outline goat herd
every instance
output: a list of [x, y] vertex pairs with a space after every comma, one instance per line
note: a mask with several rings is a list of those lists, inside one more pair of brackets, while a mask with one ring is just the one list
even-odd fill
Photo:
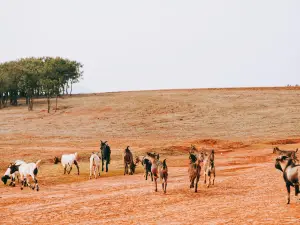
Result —
[[[137, 156], [134, 161], [133, 155], [128, 146], [124, 151], [123, 160], [124, 158], [124, 175], [127, 174], [131, 175], [134, 174], [136, 166], [141, 163], [144, 169], [144, 176], [147, 181], [149, 174], [152, 182], [154, 179], [155, 187], [155, 191], [157, 191], [157, 180], [159, 177], [162, 184], [163, 193], [166, 193], [168, 174], [168, 169], [165, 158], [162, 162], [160, 159], [159, 154], [147, 152], [145, 156]], [[206, 151], [198, 151], [195, 146], [192, 145], [189, 154], [189, 165], [188, 170], [190, 182], [190, 188], [194, 188], [195, 192], [197, 192], [198, 184], [200, 178], [201, 168], [204, 167], [204, 181], [208, 188], [211, 184], [211, 179], [213, 175], [212, 186], [214, 184], [216, 173], [215, 174], [214, 150]], [[296, 154], [298, 150], [294, 151], [280, 150], [277, 146], [273, 150], [273, 154], [277, 154], [278, 156], [275, 161], [275, 168], [283, 172], [283, 177], [286, 185], [288, 196], [287, 204], [290, 204], [290, 186], [294, 187], [296, 196], [300, 193], [299, 189], [300, 183], [300, 165]], [[41, 160], [39, 160], [35, 163], [27, 163], [21, 160], [16, 160], [15, 162], [10, 164], [1, 180], [6, 184], [7, 180], [11, 179], [10, 186], [15, 186], [16, 178], [21, 181], [21, 190], [26, 186], [30, 187], [33, 190], [39, 191], [39, 187], [37, 177], [39, 167]], [[104, 164], [105, 166], [105, 171], [108, 172], [108, 166], [110, 163], [111, 150], [106, 141], [100, 141], [100, 151], [96, 153], [93, 152], [90, 157], [90, 173], [89, 178], [100, 176], [100, 166], [102, 166], [102, 171], [104, 171]], [[77, 168], [77, 172], [79, 176], [78, 154], [74, 153], [54, 158], [54, 164], [61, 163], [64, 169], [64, 174], [70, 174], [73, 163]], [[34, 183], [32, 186], [30, 183], [30, 178]], [[208, 182], [205, 180], [208, 175]]]

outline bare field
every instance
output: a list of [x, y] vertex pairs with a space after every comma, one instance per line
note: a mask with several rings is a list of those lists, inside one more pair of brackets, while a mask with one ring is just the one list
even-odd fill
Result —
[[[0, 170], [2, 174], [9, 163], [17, 159], [28, 161], [43, 160], [39, 173], [40, 192], [34, 192], [27, 189], [21, 191], [19, 187], [13, 188], [0, 184], [1, 224], [27, 223], [56, 224], [167, 224], [296, 224], [300, 222], [300, 201], [295, 197], [291, 197], [291, 205], [286, 205], [286, 192], [281, 173], [274, 168], [274, 157], [272, 147], [277, 146], [289, 149], [300, 147], [300, 88], [246, 88], [237, 89], [145, 91], [81, 95], [59, 99], [59, 108], [57, 112], [46, 113], [46, 102], [42, 99], [35, 100], [34, 111], [28, 112], [26, 106], [11, 107], [0, 110]], [[155, 151], [160, 153], [162, 158], [166, 158], [170, 169], [167, 194], [163, 194], [159, 185], [159, 192], [155, 194], [153, 182], [143, 180], [141, 165], [134, 176], [123, 176], [122, 150], [129, 145], [135, 155], [142, 155], [147, 151]], [[194, 194], [189, 188], [187, 169], [188, 161], [188, 149], [191, 144], [195, 144], [198, 148], [216, 148], [216, 185], [208, 189], [203, 185], [203, 175], [200, 179], [200, 191]], [[99, 180], [88, 180], [88, 159], [91, 152], [99, 150], [99, 140], [108, 140], [112, 150], [112, 160], [108, 173], [101, 173]], [[62, 165], [53, 165], [53, 158], [62, 154], [79, 152], [81, 175], [77, 176], [74, 169], [71, 175], [63, 175]]]

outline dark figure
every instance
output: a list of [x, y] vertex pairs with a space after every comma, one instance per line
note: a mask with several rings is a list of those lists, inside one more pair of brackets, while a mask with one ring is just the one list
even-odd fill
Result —
[[101, 141], [100, 145], [100, 149], [102, 162], [102, 171], [104, 171], [104, 160], [106, 163], [106, 172], [108, 172], [108, 164], [110, 164], [110, 160], [111, 150], [107, 143], [107, 141], [103, 142], [104, 141], [100, 140]]

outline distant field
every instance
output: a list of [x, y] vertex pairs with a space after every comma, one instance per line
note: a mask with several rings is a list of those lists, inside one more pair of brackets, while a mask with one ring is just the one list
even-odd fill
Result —
[[[142, 167], [138, 167], [138, 175], [123, 177], [122, 151], [129, 145], [135, 155], [141, 155], [148, 151], [160, 152], [162, 158], [166, 158], [171, 169], [170, 184], [171, 196], [161, 201], [169, 201], [175, 211], [165, 209], [168, 216], [177, 215], [176, 205], [181, 204], [180, 195], [187, 206], [194, 195], [189, 194], [187, 176], [188, 152], [190, 144], [194, 144], [199, 148], [215, 148], [219, 179], [218, 187], [208, 190], [204, 188], [201, 177], [201, 192], [206, 194], [201, 197], [206, 203], [222, 201], [221, 196], [226, 195], [224, 185], [230, 189], [226, 201], [231, 202], [235, 200], [239, 202], [236, 207], [253, 209], [258, 216], [240, 212], [241, 218], [234, 219], [233, 207], [226, 210], [226, 202], [220, 203], [225, 209], [221, 211], [225, 222], [242, 223], [244, 217], [257, 222], [264, 222], [264, 216], [269, 214], [272, 225], [277, 223], [276, 217], [279, 209], [272, 212], [270, 207], [266, 213], [262, 208], [260, 212], [254, 210], [260, 200], [269, 195], [265, 201], [269, 201], [271, 193], [261, 190], [256, 170], [260, 170], [269, 177], [265, 186], [272, 182], [273, 188], [269, 187], [277, 196], [274, 203], [284, 206], [285, 198], [284, 185], [280, 174], [273, 166], [272, 146], [277, 146], [292, 149], [300, 146], [300, 88], [259, 88], [171, 90], [109, 93], [81, 95], [60, 98], [58, 102], [59, 111], [48, 114], [45, 99], [35, 100], [34, 111], [28, 112], [23, 100], [20, 107], [10, 107], [0, 110], [0, 172], [3, 173], [8, 163], [17, 159], [32, 161], [42, 159], [39, 180], [41, 184], [40, 204], [47, 202], [42, 196], [43, 190], [49, 195], [55, 190], [59, 190], [62, 195], [70, 189], [75, 193], [77, 185], [86, 191], [86, 201], [89, 202], [89, 191], [94, 190], [93, 182], [118, 190], [120, 204], [127, 199], [120, 200], [129, 186], [137, 190], [136, 194], [143, 200], [144, 192], [152, 193], [153, 187], [151, 183], [142, 183]], [[90, 181], [86, 188], [84, 181], [88, 181], [88, 159], [92, 151], [98, 151], [100, 140], [107, 140], [112, 150], [112, 162], [109, 173], [104, 175], [97, 181]], [[63, 176], [61, 165], [53, 165], [53, 158], [62, 154], [79, 152], [81, 175]], [[111, 216], [116, 219], [110, 221], [103, 217], [98, 221], [128, 223], [133, 221], [123, 211]], [[11, 201], [8, 188], [1, 184], [0, 189], [6, 203]], [[30, 204], [36, 204], [31, 200], [21, 196], [19, 188], [14, 188], [13, 195]], [[111, 200], [108, 196], [98, 196], [100, 201], [106, 202], [108, 209], [119, 209], [110, 205]], [[296, 214], [297, 209], [293, 208], [290, 212], [294, 221], [298, 221]], [[205, 212], [211, 218], [215, 218], [217, 211]], [[216, 199], [212, 190], [217, 190], [220, 200]], [[10, 216], [12, 209], [7, 206], [5, 213]], [[143, 214], [137, 208], [131, 215]], [[65, 222], [70, 218], [66, 214], [61, 221]], [[241, 189], [236, 189], [236, 181], [240, 182]], [[135, 201], [135, 195], [129, 195], [130, 201]], [[251, 200], [252, 193], [258, 196]], [[191, 224], [197, 222], [190, 217]], [[80, 200], [73, 196], [76, 203]], [[114, 186], [118, 179], [122, 181]], [[241, 203], [243, 196], [247, 199]], [[72, 182], [75, 186], [67, 186]], [[280, 217], [282, 223], [286, 220]], [[174, 221], [184, 221], [179, 218]], [[79, 221], [84, 222], [83, 216]], [[55, 105], [52, 99], [52, 108]], [[24, 215], [29, 213], [25, 210]]]

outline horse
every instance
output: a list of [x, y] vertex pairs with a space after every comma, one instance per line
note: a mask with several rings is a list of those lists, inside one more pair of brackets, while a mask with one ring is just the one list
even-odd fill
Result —
[[287, 192], [288, 193], [287, 200], [287, 204], [290, 204], [290, 186], [293, 186], [295, 189], [295, 196], [296, 196], [300, 193], [299, 189], [300, 181], [300, 165], [295, 165], [293, 159], [287, 156], [278, 156], [280, 157], [276, 158], [275, 164], [275, 168], [283, 172], [283, 178], [286, 184]]
[[[155, 192], [157, 192], [157, 182], [158, 174], [160, 174], [161, 167], [163, 166], [161, 162], [159, 160], [159, 154], [151, 153], [147, 152], [146, 154], [150, 157], [150, 160], [152, 164], [151, 169], [151, 171], [154, 177], [155, 187]], [[160, 180], [162, 179], [160, 176]]]
[[100, 140], [101, 141], [100, 146], [100, 150], [102, 162], [102, 171], [104, 171], [104, 160], [106, 163], [106, 172], [108, 172], [108, 164], [110, 164], [111, 149], [110, 148], [108, 144], [107, 145], [107, 141], [103, 142], [104, 141]]
[[214, 150], [212, 150], [206, 158], [204, 166], [204, 174], [205, 178], [204, 180], [204, 184], [206, 184], [206, 176], [210, 177], [209, 178], [209, 181], [207, 185], [207, 187], [209, 187], [211, 183], [211, 175], [213, 174], [214, 176], [212, 185], [214, 185], [215, 176], [216, 176], [215, 170], [214, 155]]
[[196, 155], [192, 152], [189, 152], [189, 159], [190, 161], [188, 170], [190, 181], [190, 188], [195, 188], [195, 192], [197, 192], [198, 184], [200, 178], [201, 166], [200, 164], [201, 160], [198, 160]]
[[151, 168], [152, 164], [149, 159], [145, 158], [145, 156], [139, 156], [141, 157], [136, 157], [135, 163], [136, 165], [140, 162], [144, 168], [144, 176], [146, 181], [148, 177], [148, 175], [150, 172], [151, 180], [152, 182], [153, 180], [153, 175], [151, 171]]
[[165, 194], [166, 192], [167, 184], [168, 172], [168, 168], [166, 163], [166, 159], [164, 159], [162, 165], [162, 170], [160, 172], [160, 176], [162, 180], [162, 188]]
[[124, 151], [124, 155], [123, 159], [124, 165], [124, 175], [127, 174], [132, 175], [135, 171], [135, 165], [133, 161], [133, 156], [130, 150], [129, 151], [129, 146], [127, 146], [127, 147]]

